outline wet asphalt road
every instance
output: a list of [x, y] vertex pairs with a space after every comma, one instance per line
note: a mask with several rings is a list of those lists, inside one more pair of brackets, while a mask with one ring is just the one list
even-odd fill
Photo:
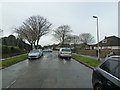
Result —
[[33, 60], [26, 60], [11, 66], [2, 70], [2, 87], [5, 88], [7, 87], [12, 88], [92, 88], [91, 77], [92, 79], [92, 70], [89, 68], [72, 59], [71, 60], [59, 59], [57, 55], [58, 55], [58, 52], [54, 52], [52, 53], [45, 53], [43, 57], [39, 59]]

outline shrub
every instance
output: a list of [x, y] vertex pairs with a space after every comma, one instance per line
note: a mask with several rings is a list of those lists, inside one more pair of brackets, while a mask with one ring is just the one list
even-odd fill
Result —
[[24, 49], [21, 49], [17, 47], [10, 46], [2, 45], [2, 54], [3, 58], [6, 57], [14, 56], [20, 54], [21, 54], [28, 52]]

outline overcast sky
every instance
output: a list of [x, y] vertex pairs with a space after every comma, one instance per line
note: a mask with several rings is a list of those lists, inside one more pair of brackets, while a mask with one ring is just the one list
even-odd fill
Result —
[[[113, 35], [118, 36], [118, 3], [116, 2], [43, 2], [21, 2], [17, 3], [13, 2], [6, 2], [1, 4], [2, 6], [0, 9], [2, 8], [2, 24], [1, 22], [2, 26], [0, 28], [4, 30], [4, 36], [7, 36], [14, 33], [12, 32], [14, 32], [12, 28], [15, 27], [20, 26], [24, 20], [33, 15], [38, 15], [43, 16], [49, 20], [53, 25], [52, 24], [52, 29], [56, 29], [59, 26], [65, 24], [70, 25], [72, 30], [73, 30], [73, 34], [78, 35], [82, 33], [91, 33], [95, 38], [96, 40], [96, 19], [95, 19], [91, 16], [96, 15], [99, 17], [99, 28], [100, 40], [101, 40], [106, 36], [111, 36]], [[41, 38], [40, 43], [42, 45], [46, 45], [56, 43], [51, 34], [49, 34]]]

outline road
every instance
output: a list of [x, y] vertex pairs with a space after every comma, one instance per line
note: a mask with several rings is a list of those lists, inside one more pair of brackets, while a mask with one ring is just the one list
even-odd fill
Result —
[[43, 57], [39, 59], [35, 60], [26, 60], [19, 63], [13, 65], [9, 67], [2, 70], [2, 87], [5, 88], [92, 88], [91, 77], [92, 79], [92, 69], [89, 68], [72, 59], [71, 60], [59, 59], [57, 55], [58, 55], [58, 52], [54, 52], [52, 53], [45, 53]]

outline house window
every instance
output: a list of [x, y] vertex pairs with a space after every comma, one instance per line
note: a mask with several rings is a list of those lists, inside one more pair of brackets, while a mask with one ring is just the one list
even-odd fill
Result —
[[105, 39], [101, 41], [103, 42], [101, 43], [107, 43], [107, 39]]

